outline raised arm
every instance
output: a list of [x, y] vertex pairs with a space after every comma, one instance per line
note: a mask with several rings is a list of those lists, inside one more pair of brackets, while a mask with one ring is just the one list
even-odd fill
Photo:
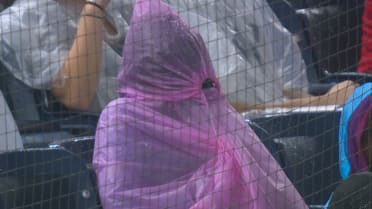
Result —
[[65, 58], [62, 68], [59, 72], [58, 78], [56, 79], [52, 88], [53, 94], [65, 105], [70, 108], [81, 110], [86, 110], [89, 106], [95, 95], [98, 84], [102, 61], [102, 48], [104, 33], [104, 24], [105, 26], [104, 12], [100, 7], [104, 8], [108, 4], [109, 0], [99, 0], [101, 1], [96, 1], [99, 6], [91, 4], [84, 4], [81, 14], [73, 44], [66, 57]]

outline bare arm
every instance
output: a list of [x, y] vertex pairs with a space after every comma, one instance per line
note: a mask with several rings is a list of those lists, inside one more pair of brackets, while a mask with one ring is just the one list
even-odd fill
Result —
[[242, 112], [248, 111], [254, 109], [262, 109], [279, 107], [288, 108], [308, 106], [334, 105], [343, 105], [348, 97], [352, 94], [354, 89], [359, 85], [350, 81], [344, 81], [332, 87], [325, 95], [319, 96], [309, 96], [301, 98], [293, 99], [281, 102], [270, 102], [262, 104], [256, 104], [256, 105], [241, 103], [233, 103], [232, 105], [237, 111]]
[[93, 14], [100, 17], [104, 16], [103, 12], [98, 8], [89, 4], [85, 4], [82, 10], [77, 30], [73, 44], [66, 57], [63, 65], [56, 82], [60, 83], [53, 86], [52, 93], [65, 105], [70, 108], [82, 110], [86, 110], [90, 104], [95, 95], [98, 84], [101, 65], [102, 51], [102, 45], [104, 34], [104, 24], [102, 19], [91, 16], [83, 16], [86, 14]]

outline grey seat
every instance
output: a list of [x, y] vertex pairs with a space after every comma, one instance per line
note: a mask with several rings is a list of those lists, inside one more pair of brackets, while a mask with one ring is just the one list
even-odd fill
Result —
[[297, 37], [299, 46], [304, 60], [307, 67], [307, 74], [309, 82], [309, 86], [308, 90], [311, 95], [320, 95], [325, 93], [335, 84], [347, 80], [351, 80], [360, 84], [372, 81], [372, 76], [365, 74], [355, 73], [360, 57], [361, 35], [361, 30], [362, 22], [361, 17], [363, 13], [363, 0], [348, 1], [332, 0], [267, 0], [270, 5], [284, 26], [293, 34]]
[[17, 125], [9, 108], [1, 91], [0, 92], [0, 152], [11, 151], [16, 150], [23, 149], [23, 145], [22, 141]]

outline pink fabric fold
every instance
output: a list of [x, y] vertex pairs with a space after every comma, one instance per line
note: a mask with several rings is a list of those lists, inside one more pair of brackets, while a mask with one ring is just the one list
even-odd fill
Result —
[[348, 150], [351, 168], [351, 174], [359, 172], [368, 171], [368, 164], [362, 144], [362, 138], [364, 131], [368, 128], [367, 124], [369, 118], [372, 113], [372, 94], [363, 100], [356, 109], [353, 113], [350, 119], [348, 126]]
[[[119, 98], [109, 104], [101, 115], [97, 129], [93, 163], [98, 179], [98, 185], [101, 201], [105, 209], [121, 209], [125, 208], [138, 209], [162, 209], [166, 208], [179, 209], [302, 209], [307, 207], [302, 198], [274, 159], [255, 134], [245, 123], [243, 119], [227, 102], [220, 90], [208, 52], [200, 35], [181, 20], [179, 16], [166, 5], [158, 0], [137, 0], [135, 6], [130, 28], [123, 50], [123, 61], [119, 75]], [[208, 80], [212, 81], [213, 85], [202, 86]]]

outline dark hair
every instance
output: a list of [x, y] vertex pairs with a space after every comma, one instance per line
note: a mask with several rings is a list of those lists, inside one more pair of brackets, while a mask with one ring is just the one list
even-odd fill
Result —
[[340, 184], [336, 189], [332, 197], [330, 204], [329, 209], [368, 209], [372, 208], [372, 172], [364, 172], [362, 173], [358, 173], [351, 176]]

